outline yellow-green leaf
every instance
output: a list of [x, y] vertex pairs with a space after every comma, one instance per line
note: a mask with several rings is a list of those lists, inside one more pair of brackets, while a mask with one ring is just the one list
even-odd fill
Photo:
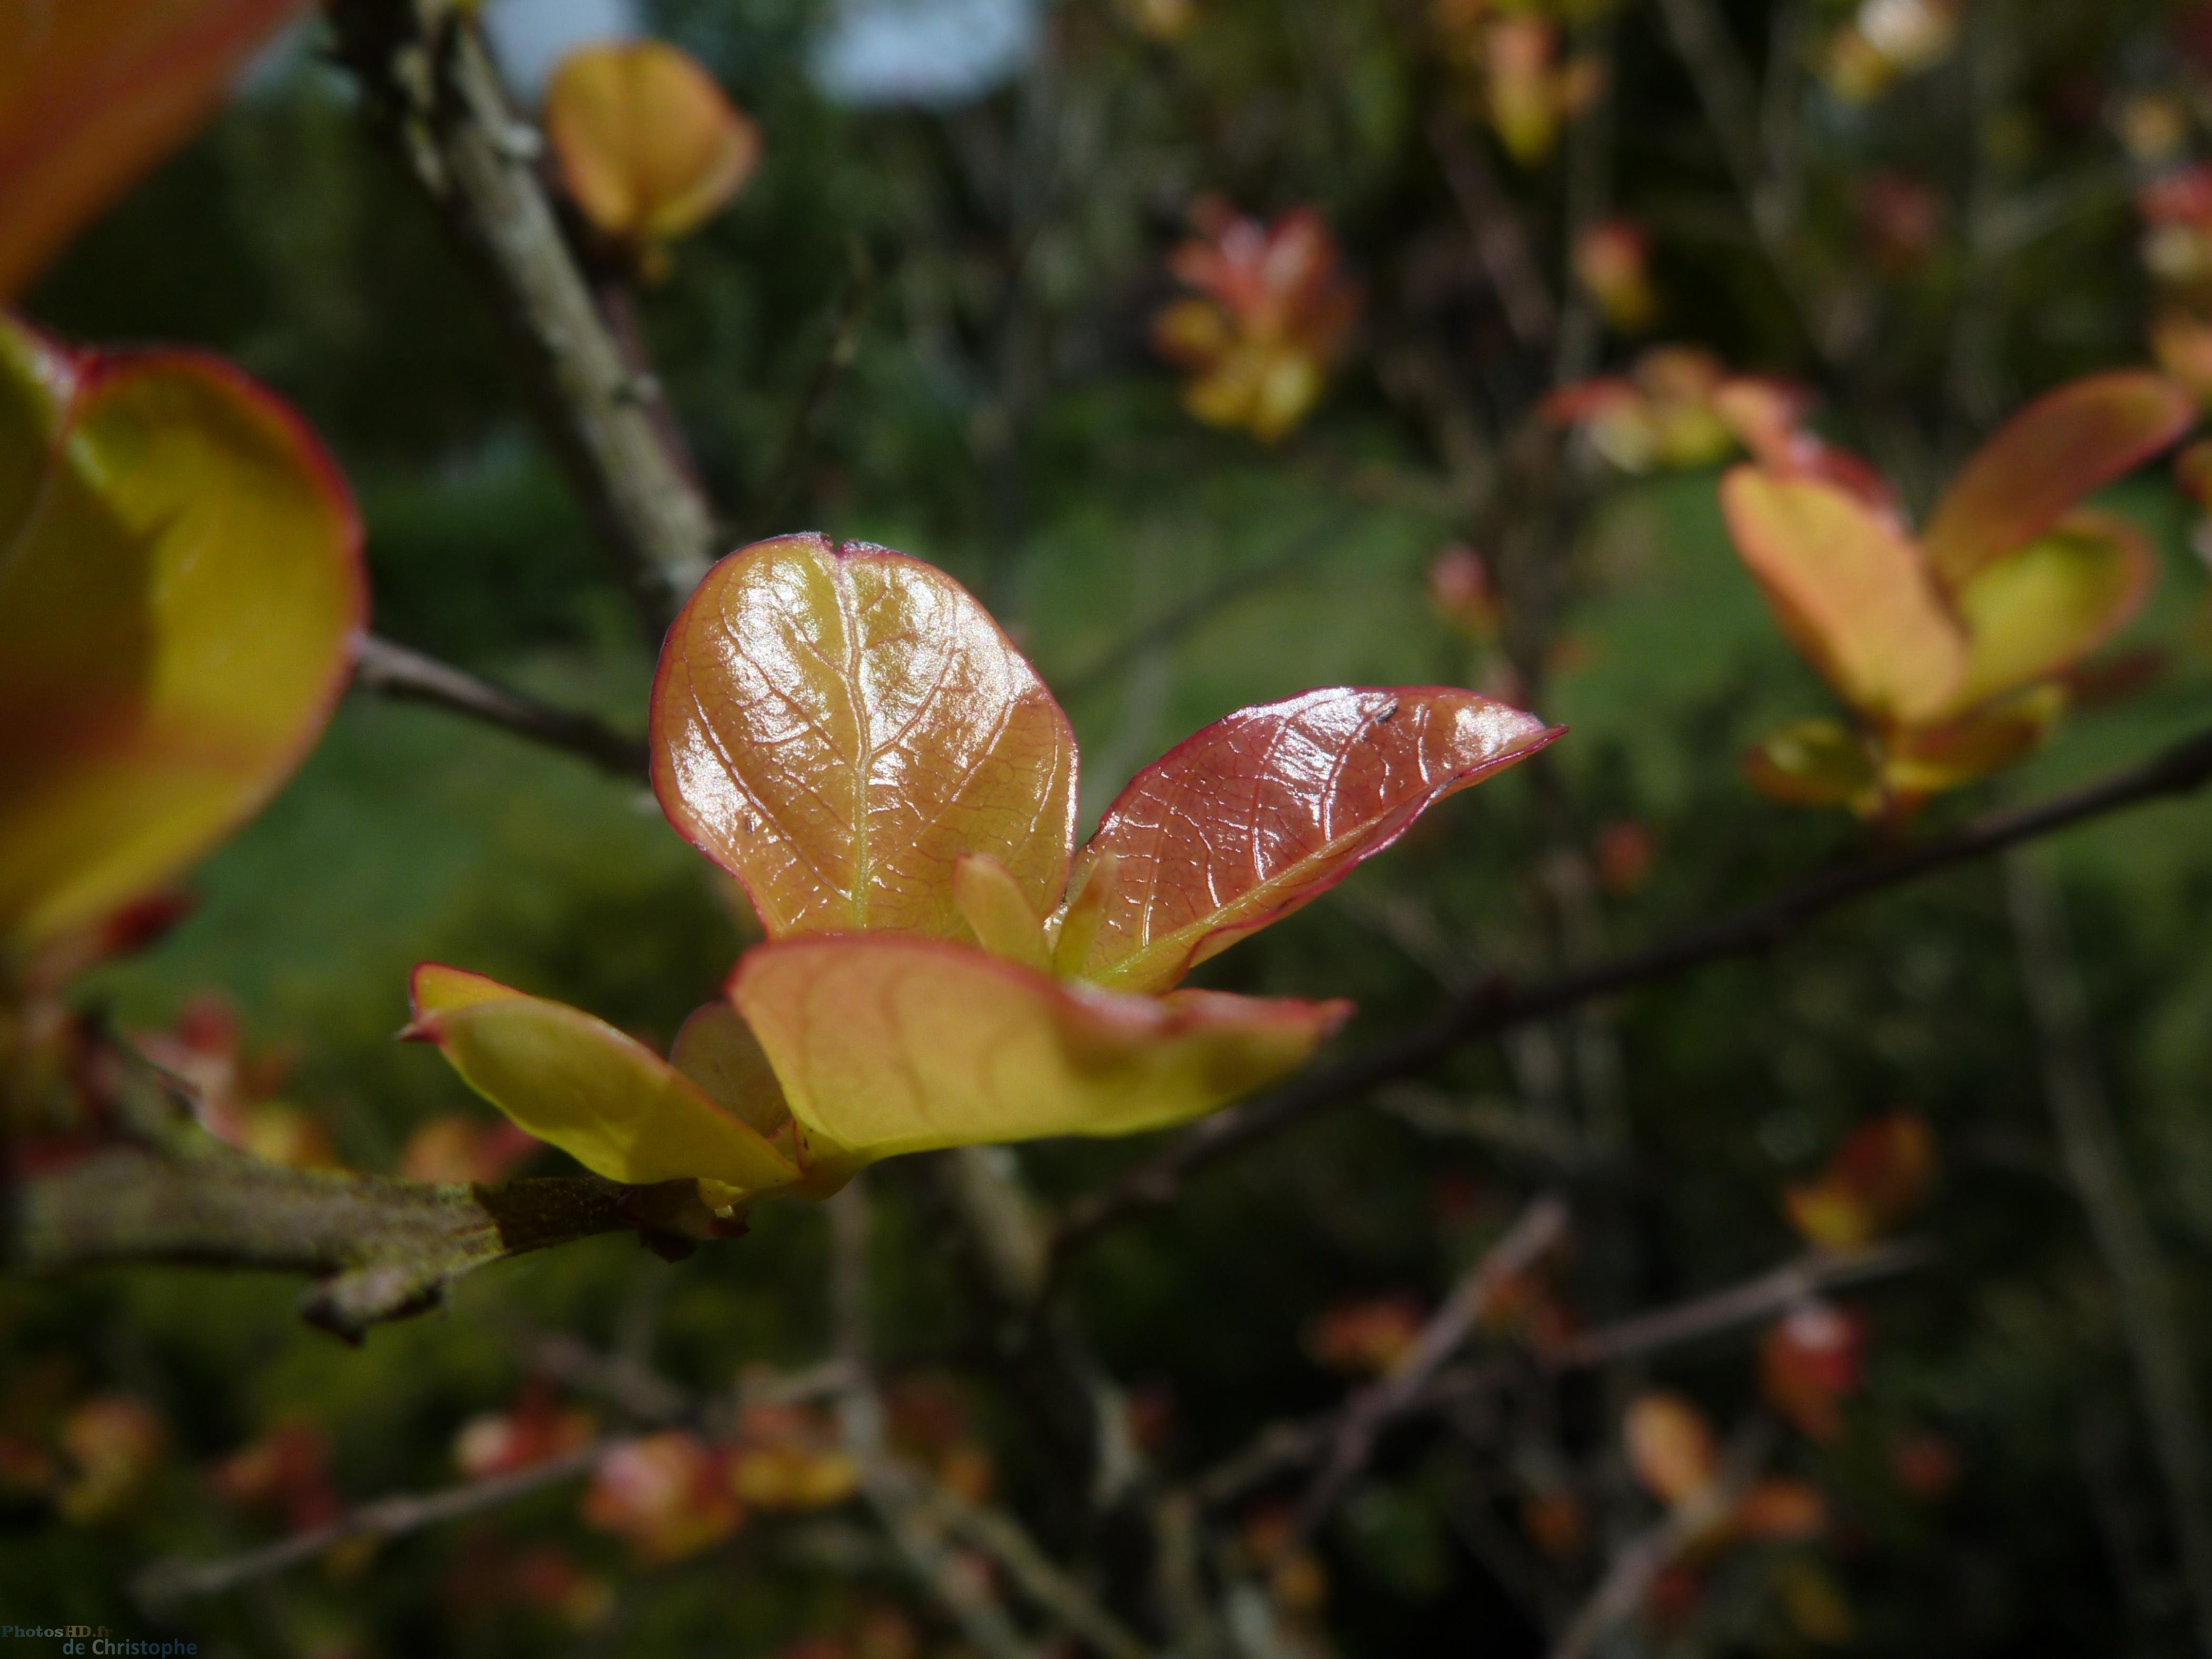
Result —
[[1156, 1000], [1060, 981], [962, 944], [881, 936], [795, 939], [757, 947], [741, 959], [730, 995], [769, 1053], [813, 1157], [843, 1150], [864, 1159], [949, 1146], [1059, 1135], [1115, 1135], [1161, 1127], [1201, 1115], [1297, 1066], [1349, 1013], [1348, 1004], [1255, 1000], [1193, 990]]
[[2137, 612], [2148, 592], [2154, 562], [2137, 530], [2111, 515], [2077, 513], [2061, 522], [2051, 532], [1985, 566], [1959, 590], [1955, 602], [1969, 636], [1966, 673], [1954, 698], [1962, 711], [2058, 673], [2110, 638]]
[[790, 1116], [781, 1088], [757, 1038], [727, 1002], [705, 1003], [688, 1017], [672, 1043], [669, 1063], [716, 1103], [738, 1116], [764, 1137], [774, 1137], [789, 1127]]
[[220, 361], [184, 352], [71, 354], [0, 318], [0, 939], [37, 939], [94, 920], [173, 877], [258, 808], [290, 773], [325, 725], [346, 678], [365, 609], [357, 520], [344, 483], [310, 432], [274, 397]]
[[307, 0], [5, 0], [0, 6], [0, 301], [18, 295], [73, 235], [141, 174], [186, 138], [215, 108], [250, 56], [307, 4]]
[[1963, 786], [2026, 757], [2044, 742], [2064, 710], [2068, 695], [2060, 684], [2047, 683], [1954, 720], [1899, 734], [1885, 757], [1882, 771], [1885, 787], [1893, 796], [1909, 800]]
[[1034, 671], [977, 602], [941, 571], [889, 550], [800, 534], [761, 543], [726, 557], [702, 582], [669, 631], [653, 691], [654, 788], [672, 823], [743, 884], [771, 939], [821, 932], [888, 931], [963, 938], [969, 931], [953, 893], [952, 866], [963, 854], [988, 854], [1006, 868], [1035, 915], [1050, 914], [1065, 886], [1073, 836], [1077, 752], [1066, 718]]
[[1991, 562], [2041, 537], [2088, 494], [2128, 471], [2177, 439], [2195, 419], [2196, 404], [2183, 387], [2164, 376], [2149, 371], [2122, 371], [2089, 377], [2058, 388], [2012, 417], [1968, 462], [1938, 502], [1925, 527], [1922, 542], [1933, 570], [1955, 592]]
[[1741, 764], [1750, 783], [1768, 798], [1796, 805], [1849, 805], [1860, 810], [1879, 793], [1880, 775], [1866, 738], [1838, 721], [1827, 719], [1807, 719], [1790, 722], [1769, 734], [1744, 755]]
[[594, 1174], [629, 1185], [703, 1178], [752, 1195], [796, 1183], [800, 1172], [744, 1120], [714, 1103], [699, 1086], [635, 1039], [576, 1008], [516, 991], [487, 977], [427, 963], [416, 969], [410, 986], [415, 1019], [404, 1036], [434, 1042], [468, 1084], [528, 1133], [564, 1150]]
[[1316, 898], [1397, 839], [1433, 803], [1534, 754], [1561, 733], [1533, 716], [1470, 691], [1431, 687], [1331, 689], [1239, 712], [1203, 730], [1137, 775], [1108, 811], [1080, 861], [1085, 874], [1106, 854], [1119, 860], [1087, 951], [1064, 952], [1060, 969], [1124, 990], [1154, 990], [1176, 982], [1192, 966]]
[[1723, 482], [1724, 514], [1739, 554], [1765, 595], [1784, 634], [1855, 709], [1880, 724], [1910, 726], [1947, 710], [1966, 670], [1964, 634], [1939, 594], [1917, 550], [1894, 524], [1841, 488], [1808, 477], [1780, 476], [1746, 465], [1732, 470]]

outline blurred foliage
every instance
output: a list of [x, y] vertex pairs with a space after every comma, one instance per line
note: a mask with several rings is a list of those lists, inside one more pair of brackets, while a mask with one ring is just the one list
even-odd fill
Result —
[[[1143, 760], [1238, 705], [1316, 684], [1483, 684], [1503, 671], [1492, 641], [1456, 631], [1424, 581], [1437, 551], [1472, 533], [1407, 356], [1449, 364], [1499, 425], [1544, 391], [1468, 250], [1427, 112], [1444, 106], [1424, 7], [1382, 0], [1212, 0], [1170, 41], [1102, 0], [1061, 0], [1050, 52], [988, 100], [942, 112], [834, 107], [801, 72], [814, 9], [797, 0], [658, 0], [660, 32], [699, 56], [761, 128], [760, 168], [640, 301], [659, 365], [732, 538], [798, 526], [900, 547], [942, 564], [986, 597], [1064, 695], [1092, 817]], [[1557, 1293], [1592, 1324], [1761, 1272], [1796, 1249], [1782, 1199], [1858, 1123], [1905, 1107], [1933, 1125], [1943, 1182], [1922, 1218], [1941, 1265], [1853, 1300], [1869, 1324], [1865, 1387], [1826, 1443], [1784, 1442], [1839, 1517], [1826, 1544], [1764, 1547], [1720, 1559], [1673, 1626], [1620, 1651], [2165, 1655], [2187, 1650], [2187, 1601], [2111, 1297], [2047, 1127], [2033, 1029], [1996, 870], [1958, 871], [1827, 920], [1770, 959], [1726, 966], [1461, 1055], [1431, 1080], [1441, 1099], [1504, 1106], [1595, 1156], [1571, 1178], [1590, 1227]], [[1801, 159], [1786, 284], [1750, 230], [1655, 6], [1578, 26], [1611, 54], [1617, 210], [1640, 223], [1666, 337], [1829, 397], [1824, 429], [1877, 459], [1917, 507], [1993, 416], [2059, 379], [2139, 360], [2149, 309], [2115, 111], [2186, 77], [2150, 0], [1988, 0], [1952, 56], [1853, 104], [1806, 74], [1845, 8], [1726, 6]], [[32, 294], [27, 310], [56, 329], [98, 341], [191, 342], [233, 356], [295, 400], [338, 453], [364, 504], [377, 628], [636, 729], [650, 667], [557, 473], [540, 449], [471, 278], [348, 96], [303, 51], [95, 227]], [[750, 926], [636, 789], [436, 712], [356, 699], [276, 805], [197, 877], [200, 909], [155, 951], [83, 989], [129, 1029], [166, 1025], [210, 988], [235, 1005], [252, 1044], [293, 1055], [286, 1096], [328, 1123], [341, 1158], [388, 1170], [418, 1125], [447, 1113], [489, 1115], [427, 1049], [396, 1047], [406, 971], [426, 957], [462, 962], [660, 1040], [714, 991]], [[1442, 978], [1652, 938], [1850, 854], [1864, 832], [1760, 800], [1736, 752], [1776, 721], [1824, 708], [1719, 525], [1712, 473], [1580, 481], [1588, 507], [1546, 684], [1528, 689], [1570, 726], [1541, 779], [1515, 775], [1453, 803], [1332, 898], [1206, 970], [1205, 983], [1283, 994], [1350, 994], [1363, 1010], [1350, 1042], [1396, 1029], [1435, 1003]], [[161, 1555], [217, 1553], [273, 1534], [224, 1507], [204, 1471], [289, 1418], [319, 1424], [348, 1500], [453, 1478], [453, 1435], [529, 1370], [534, 1333], [647, 1346], [653, 1364], [699, 1387], [750, 1365], [805, 1366], [825, 1343], [820, 1213], [768, 1206], [749, 1237], [672, 1266], [601, 1239], [500, 1267], [352, 1352], [294, 1317], [295, 1285], [240, 1274], [119, 1273], [0, 1288], [0, 1437], [49, 1443], [70, 1404], [100, 1394], [149, 1402], [167, 1425], [143, 1494], [93, 1522], [0, 1485], [0, 1604], [9, 1620], [103, 1622], [152, 1635], [125, 1588]], [[1344, 1381], [1301, 1343], [1329, 1309], [1387, 1294], [1434, 1301], [1536, 1182], [1541, 1156], [1370, 1103], [1322, 1117], [1107, 1238], [1080, 1263], [1076, 1296], [1106, 1361], [1159, 1405], [1156, 1454], [1171, 1476], [1212, 1464]], [[639, 1567], [611, 1536], [583, 1527], [572, 1487], [164, 1616], [207, 1651], [257, 1654], [776, 1653], [825, 1633], [862, 1652], [860, 1626], [900, 1605], [933, 1653], [957, 1650], [895, 1573], [847, 1550], [834, 1518], [756, 1519], [690, 1559]], [[1278, 1594], [1312, 1593], [1336, 1652], [1537, 1651], [1625, 1523], [1644, 1519], [1618, 1449], [1627, 1383], [1571, 1381], [1555, 1420], [1516, 1425], [1598, 1516], [1522, 1532], [1530, 1470], [1465, 1439], [1393, 1441], [1324, 1544], [1324, 1574], [1277, 1570]], [[2144, 810], [2069, 836], [2054, 848], [2126, 1151], [2172, 1271], [2184, 1340], [2212, 1316], [2212, 840], [2203, 801]], [[1200, 191], [1268, 216], [1317, 207], [1368, 295], [1364, 332], [1301, 434], [1270, 450], [1190, 422], [1150, 317], [1175, 292], [1164, 263]], [[2162, 568], [2127, 644], [2160, 652], [2161, 673], [2003, 779], [1936, 804], [1930, 830], [2148, 753], [2212, 708], [2212, 614], [2187, 508], [2160, 481], [2138, 480], [2106, 500], [2156, 538]], [[939, 1226], [896, 1167], [871, 1176], [884, 1363], [895, 1374], [965, 1364], [980, 1334], [966, 1327]], [[1753, 1332], [1668, 1354], [1635, 1376], [1693, 1395], [1717, 1424], [1754, 1402]], [[1561, 845], [1589, 848], [1609, 826], [1640, 830], [1649, 873], [1598, 893], [1593, 936], [1566, 937], [1556, 881]], [[1003, 1492], [1026, 1503], [1048, 1484], [1018, 1407], [986, 1386], [963, 1395]], [[1491, 149], [1539, 250], [1565, 247], [1573, 136], [1525, 168]], [[1939, 227], [1908, 262], [1874, 257], [1868, 181], [1895, 174], [1934, 194]], [[468, 1564], [556, 1544], [605, 1603], [562, 1592], [506, 1601]], [[1073, 1194], [1144, 1155], [1144, 1146], [1053, 1143], [1022, 1149], [1022, 1165], [1054, 1195]], [[860, 290], [859, 349], [787, 447], [848, 296]], [[1956, 1485], [1917, 1497], [1895, 1449], [1948, 1452]]]

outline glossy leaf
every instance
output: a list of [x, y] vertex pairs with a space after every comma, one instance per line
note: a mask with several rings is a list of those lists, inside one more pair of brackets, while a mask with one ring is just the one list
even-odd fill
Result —
[[1880, 723], [1911, 725], [1946, 712], [1965, 673], [1966, 642], [1928, 575], [1917, 549], [1886, 518], [1841, 488], [1811, 478], [1780, 477], [1749, 466], [1729, 472], [1722, 490], [1723, 510], [1739, 554], [1759, 582], [1784, 633], [1855, 710]]
[[919, 939], [845, 937], [792, 940], [756, 947], [738, 963], [729, 994], [774, 1063], [813, 1158], [845, 1151], [863, 1160], [941, 1147], [1070, 1134], [1132, 1133], [1195, 1117], [1295, 1067], [1349, 1014], [1348, 1004], [1251, 1000], [1203, 991], [1149, 999], [1059, 981], [965, 945]]
[[0, 938], [40, 939], [95, 921], [171, 878], [256, 809], [289, 774], [325, 725], [347, 676], [364, 608], [357, 521], [344, 483], [310, 433], [272, 396], [219, 361], [182, 352], [71, 355], [0, 319]]
[[1954, 602], [1969, 635], [1966, 671], [1954, 699], [1967, 708], [2059, 673], [2107, 640], [2139, 611], [2150, 588], [2154, 563], [2149, 550], [2133, 526], [2107, 515], [2077, 513], [2064, 520], [2049, 534], [1985, 566], [1958, 591]]
[[679, 1179], [706, 1179], [750, 1194], [794, 1184], [800, 1172], [744, 1121], [715, 1103], [699, 1086], [635, 1040], [574, 1007], [526, 994], [483, 976], [427, 963], [416, 969], [410, 986], [415, 1019], [404, 1036], [434, 1042], [469, 1085], [528, 1133], [567, 1152], [586, 1168], [609, 1180], [637, 1185]]
[[1061, 969], [1121, 989], [1150, 991], [1174, 984], [1194, 965], [1310, 902], [1396, 840], [1429, 805], [1537, 752], [1561, 733], [1532, 716], [1471, 692], [1438, 688], [1338, 688], [1241, 711], [1205, 729], [1137, 775], [1109, 810], [1079, 862], [1079, 879], [1102, 854], [1115, 854], [1119, 871], [1087, 954]]
[[2139, 465], [2179, 437], [2196, 417], [2193, 399], [2175, 382], [2149, 371], [2126, 371], [2089, 377], [2058, 388], [2013, 417], [1972, 457], [1939, 501], [1922, 538], [1933, 570], [1954, 591], [1996, 560], [2045, 534], [2086, 495]]
[[544, 125], [566, 190], [587, 220], [610, 236], [646, 243], [665, 242], [695, 229], [740, 190], [757, 165], [761, 146], [757, 128], [730, 103], [710, 75], [688, 54], [659, 40], [639, 40], [590, 45], [564, 58], [547, 85]]
[[989, 616], [957, 583], [927, 564], [887, 550], [808, 535], [769, 540], [727, 556], [703, 580], [670, 630], [653, 688], [654, 788], [672, 823], [744, 884], [769, 936], [880, 930], [963, 938], [969, 932], [953, 893], [952, 866], [963, 854], [988, 854], [1006, 868], [1035, 914], [1048, 915], [1062, 896], [1072, 840], [1077, 770], [1073, 735], [1058, 703]]
[[0, 8], [0, 301], [18, 295], [80, 229], [167, 153], [184, 142], [217, 106], [250, 57], [306, 6], [306, 0], [10, 0]]

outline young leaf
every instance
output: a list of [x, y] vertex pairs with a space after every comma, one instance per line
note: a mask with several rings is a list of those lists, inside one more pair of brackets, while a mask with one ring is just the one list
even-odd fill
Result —
[[2061, 684], [2044, 684], [2013, 697], [1984, 706], [1953, 720], [1898, 733], [1883, 759], [1883, 784], [1892, 795], [1910, 800], [1958, 787], [2016, 763], [2042, 745], [2065, 708], [2068, 693]]
[[762, 143], [755, 125], [731, 105], [710, 75], [686, 53], [657, 40], [638, 40], [586, 46], [564, 58], [548, 83], [544, 125], [565, 188], [586, 218], [611, 236], [651, 245], [681, 236], [703, 222], [744, 185], [757, 164]]
[[743, 884], [770, 936], [875, 930], [965, 937], [951, 877], [961, 854], [987, 854], [1006, 868], [1034, 914], [1048, 915], [1062, 896], [1072, 842], [1077, 768], [1073, 735], [1055, 700], [987, 612], [953, 580], [920, 561], [880, 548], [799, 534], [762, 543], [727, 556], [706, 576], [672, 626], [662, 654], [653, 698], [653, 783], [664, 810], [680, 832]]
[[732, 1007], [720, 1001], [703, 1005], [688, 1017], [672, 1043], [669, 1063], [717, 1104], [738, 1115], [764, 1137], [775, 1136], [791, 1121], [781, 1088], [757, 1038]]
[[1767, 798], [1796, 805], [1856, 805], [1878, 793], [1880, 776], [1865, 738], [1837, 720], [1818, 718], [1793, 720], [1775, 730], [1744, 755], [1741, 763], [1748, 781]]
[[705, 1178], [752, 1194], [797, 1183], [800, 1172], [744, 1121], [714, 1103], [699, 1086], [634, 1039], [572, 1006], [522, 994], [483, 976], [429, 963], [416, 967], [410, 988], [415, 1018], [403, 1036], [434, 1042], [466, 1082], [526, 1132], [562, 1148], [598, 1176], [629, 1185]]
[[2135, 615], [2148, 595], [2154, 564], [2150, 551], [2132, 526], [2107, 515], [2077, 512], [2060, 522], [2051, 532], [1984, 567], [1956, 592], [1955, 604], [1967, 630], [1969, 643], [1966, 676], [1955, 696], [1958, 706], [1965, 709], [2059, 673], [2102, 643]]
[[1946, 587], [1955, 592], [1993, 561], [2041, 537], [2087, 495], [2130, 471], [2178, 438], [2195, 419], [2195, 404], [2182, 386], [2150, 371], [2124, 371], [2089, 377], [2062, 386], [2014, 416], [1969, 460], [1936, 505], [1921, 538], [1930, 564]]
[[140, 175], [185, 140], [216, 107], [248, 58], [307, 4], [305, 0], [63, 0], [44, 4], [15, 0], [0, 7], [0, 301], [19, 295], [71, 237]]
[[1348, 1004], [1248, 999], [1198, 991], [1155, 1000], [1061, 981], [970, 947], [936, 940], [884, 937], [795, 939], [755, 947], [738, 963], [729, 994], [772, 1060], [813, 1155], [846, 1151], [863, 1160], [953, 1146], [1070, 1134], [1114, 1135], [1154, 1128], [1197, 1116], [1297, 1066], [1350, 1013]]
[[1727, 474], [1721, 490], [1725, 517], [1740, 556], [1762, 588], [1784, 632], [1850, 706], [1878, 723], [1910, 725], [1946, 712], [1965, 671], [1966, 643], [1912, 544], [1884, 517], [1839, 487], [1803, 477], [1782, 477], [1742, 465]]
[[317, 441], [289, 410], [238, 372], [211, 358], [173, 352], [73, 356], [0, 319], [0, 936], [38, 939], [94, 920], [169, 878], [256, 809], [289, 774], [325, 725], [346, 678], [364, 609], [358, 522], [346, 487]]
[[1622, 1422], [1625, 1447], [1632, 1472], [1650, 1493], [1671, 1507], [1678, 1508], [1703, 1499], [1717, 1484], [1721, 1472], [1719, 1449], [1705, 1417], [1686, 1399], [1671, 1392], [1654, 1391], [1638, 1395], [1629, 1405]]
[[1011, 874], [997, 860], [984, 854], [963, 854], [954, 862], [953, 880], [956, 901], [976, 939], [987, 951], [1042, 971], [1050, 969], [1050, 954], [1044, 927]]
[[1175, 983], [1194, 965], [1310, 902], [1396, 840], [1431, 804], [1534, 754], [1563, 730], [1473, 692], [1438, 688], [1337, 689], [1241, 711], [1205, 729], [1137, 775], [1109, 810], [1081, 858], [1077, 884], [1103, 854], [1116, 855], [1119, 867], [1087, 954], [1061, 962], [1062, 969], [1121, 990], [1153, 991]]

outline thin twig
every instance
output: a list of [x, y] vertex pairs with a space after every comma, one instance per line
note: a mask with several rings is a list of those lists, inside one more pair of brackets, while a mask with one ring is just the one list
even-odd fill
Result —
[[1557, 1196], [1544, 1195], [1529, 1205], [1515, 1224], [1465, 1274], [1417, 1337], [1407, 1353], [1387, 1377], [1358, 1395], [1343, 1414], [1327, 1456], [1301, 1503], [1294, 1524], [1297, 1537], [1310, 1538], [1366, 1463], [1383, 1428], [1408, 1410], [1438, 1370], [1464, 1341], [1501, 1286], [1532, 1266], [1565, 1236], [1570, 1220], [1566, 1206]]
[[837, 302], [828, 339], [796, 405], [755, 501], [747, 513], [743, 542], [776, 532], [776, 520], [797, 489], [822, 408], [858, 354], [861, 332], [876, 294], [876, 278], [864, 246], [856, 241], [853, 248], [851, 274]]
[[2134, 1363], [2154, 1457], [2162, 1479], [2202, 1653], [2212, 1654], [2212, 1526], [2209, 1526], [2205, 1458], [2197, 1394], [2165, 1271], [2126, 1161], [2096, 1056], [2094, 1030], [2069, 939], [2060, 895], [2039, 861], [2024, 852], [2005, 860], [2008, 888], [2025, 987], [2040, 1042], [2046, 1095], [2064, 1160], [2113, 1289], [2120, 1324]]
[[650, 771], [647, 744], [622, 734], [592, 717], [550, 705], [379, 636], [368, 635], [359, 643], [354, 683], [355, 689], [392, 698], [426, 702], [581, 757], [611, 774], [634, 780], [644, 780]]
[[1693, 1500], [1674, 1507], [1662, 1521], [1629, 1542], [1617, 1553], [1604, 1577], [1550, 1652], [1550, 1659], [1583, 1659], [1597, 1651], [1608, 1636], [1641, 1608], [1659, 1574], [1684, 1551], [1729, 1516], [1771, 1452], [1771, 1432], [1758, 1425], [1737, 1440], [1711, 1488]]
[[133, 1596], [148, 1607], [161, 1607], [185, 1599], [209, 1595], [273, 1575], [318, 1557], [341, 1542], [361, 1537], [391, 1539], [507, 1503], [586, 1473], [609, 1447], [610, 1442], [599, 1441], [528, 1467], [423, 1494], [392, 1496], [356, 1508], [330, 1522], [228, 1559], [205, 1561], [171, 1560], [153, 1564], [132, 1582]]
[[709, 562], [714, 538], [713, 514], [680, 456], [672, 452], [659, 380], [629, 363], [564, 236], [535, 161], [543, 141], [514, 111], [472, 17], [465, 8], [419, 6], [412, 0], [334, 0], [329, 9], [340, 58], [362, 85], [366, 106], [393, 142], [484, 278], [546, 430], [590, 520], [654, 643]]
[[1460, 124], [1439, 108], [1427, 124], [1431, 143], [1510, 330], [1522, 346], [1535, 351], [1552, 343], [1558, 323], [1558, 308], [1547, 287], [1516, 210], [1500, 187], [1480, 147], [1467, 141]]
[[1293, 1081], [1269, 1096], [1208, 1118], [1134, 1170], [1069, 1209], [1054, 1241], [1055, 1256], [1063, 1261], [1103, 1231], [1129, 1215], [1172, 1201], [1193, 1172], [1379, 1085], [1423, 1071], [1466, 1042], [1583, 1004], [1732, 957], [1757, 955], [1780, 946], [1825, 913], [1852, 901], [2145, 802], [2197, 792], [2212, 779], [2212, 732], [2207, 730], [2091, 785], [1991, 816], [1959, 830], [1890, 854], [1838, 866], [1735, 915], [1692, 928], [1638, 951], [1590, 964], [1520, 989], [1503, 980], [1472, 988], [1421, 1025]]

